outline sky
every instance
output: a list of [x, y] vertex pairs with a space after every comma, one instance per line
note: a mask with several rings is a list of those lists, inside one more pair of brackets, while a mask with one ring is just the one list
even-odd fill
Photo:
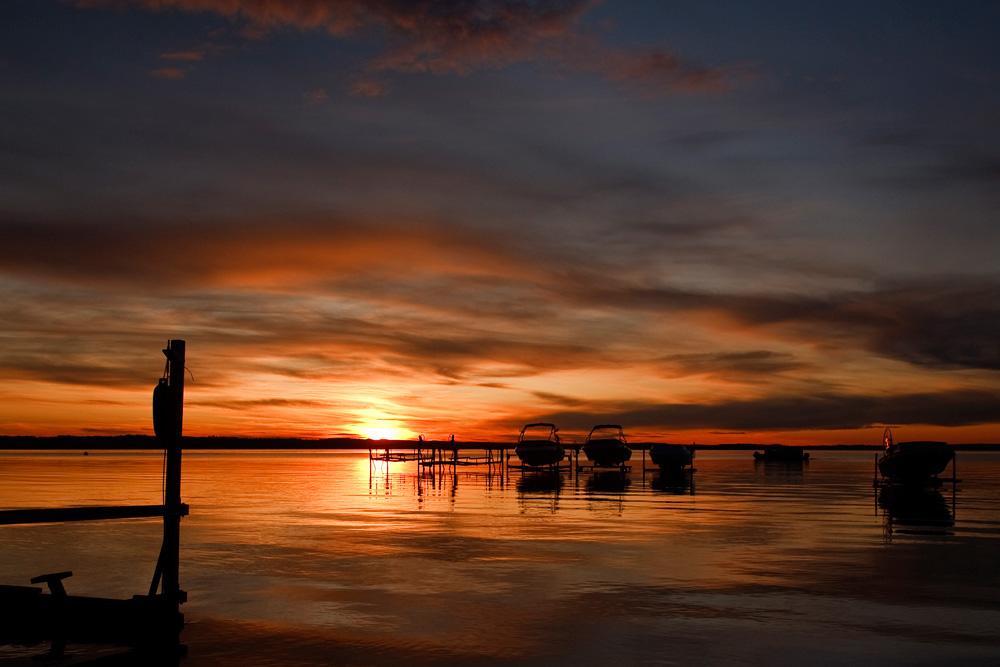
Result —
[[555, 422], [567, 442], [581, 441], [594, 424], [620, 423], [632, 441], [878, 445], [887, 425], [898, 440], [1000, 441], [1000, 3], [966, 1], [808, 2], [517, 0], [0, 0], [0, 435], [108, 435], [152, 432], [151, 398], [170, 338], [187, 341], [185, 435], [208, 435], [512, 440], [527, 422]]

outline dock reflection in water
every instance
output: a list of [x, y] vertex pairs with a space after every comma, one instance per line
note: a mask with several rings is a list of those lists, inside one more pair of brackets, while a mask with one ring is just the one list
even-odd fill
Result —
[[[540, 475], [511, 472], [509, 478], [463, 469], [421, 473], [412, 461], [371, 472], [366, 452], [187, 452], [183, 496], [196, 509], [181, 526], [181, 584], [188, 592], [185, 667], [219, 666], [457, 664], [526, 665], [751, 665], [840, 664], [1000, 664], [1000, 574], [1000, 455], [961, 455], [962, 482], [954, 498], [941, 492], [906, 508], [906, 515], [948, 520], [939, 510], [943, 499], [951, 522], [942, 532], [903, 533], [897, 520], [892, 540], [885, 539], [883, 512], [904, 517], [894, 500], [872, 501], [871, 453], [816, 451], [804, 470], [755, 466], [749, 452], [699, 451], [697, 472], [679, 482], [637, 469], [618, 479], [566, 471]], [[3, 527], [0, 567], [5, 583], [18, 584], [40, 573], [72, 569], [78, 593], [131, 591], [157, 546], [142, 519], [62, 527], [44, 525]], [[0, 503], [9, 508], [62, 505], [65, 496], [140, 505], [159, 495], [159, 453], [93, 453], [85, 458], [76, 453], [0, 453]], [[0, 665], [30, 655], [23, 647], [0, 647]]]
[[951, 499], [947, 501], [939, 488], [904, 485], [882, 485], [877, 492], [877, 502], [883, 513], [886, 533], [890, 536], [894, 533], [940, 535], [952, 535], [951, 529], [954, 525], [954, 505], [956, 497], [950, 484], [947, 489]]
[[683, 471], [659, 471], [653, 472], [650, 476], [650, 482], [651, 488], [657, 491], [670, 494], [679, 495], [687, 494], [694, 495], [695, 491], [695, 486], [694, 479], [696, 474], [691, 472], [682, 470]]

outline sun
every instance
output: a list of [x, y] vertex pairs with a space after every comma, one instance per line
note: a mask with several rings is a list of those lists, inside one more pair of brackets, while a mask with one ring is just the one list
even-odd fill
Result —
[[373, 440], [405, 440], [413, 438], [413, 433], [407, 429], [399, 427], [393, 427], [380, 424], [379, 425], [363, 426], [359, 428], [360, 433], [362, 437]]

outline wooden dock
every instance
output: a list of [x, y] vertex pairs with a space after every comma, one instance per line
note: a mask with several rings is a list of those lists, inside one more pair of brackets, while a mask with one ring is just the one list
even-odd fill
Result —
[[472, 445], [463, 446], [452, 441], [423, 441], [413, 448], [405, 448], [396, 444], [382, 448], [369, 448], [369, 460], [371, 465], [380, 462], [415, 462], [419, 466], [424, 468], [454, 466], [486, 466], [490, 468], [504, 465], [505, 449], [497, 447], [479, 447]]

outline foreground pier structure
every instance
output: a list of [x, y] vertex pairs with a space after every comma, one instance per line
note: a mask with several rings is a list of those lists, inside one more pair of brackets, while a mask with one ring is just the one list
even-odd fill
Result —
[[48, 657], [59, 658], [68, 643], [117, 645], [147, 653], [151, 664], [175, 661], [184, 652], [179, 640], [184, 618], [178, 607], [187, 599], [179, 584], [179, 533], [181, 517], [188, 514], [189, 507], [181, 501], [181, 455], [182, 449], [185, 340], [171, 340], [163, 351], [167, 359], [166, 370], [153, 393], [154, 428], [164, 447], [166, 456], [163, 504], [135, 506], [94, 506], [42, 509], [23, 509], [0, 511], [0, 525], [163, 517], [163, 541], [148, 592], [124, 599], [68, 595], [66, 580], [73, 572], [40, 573], [29, 581], [37, 586], [0, 585], [0, 643], [26, 645], [51, 642]]

